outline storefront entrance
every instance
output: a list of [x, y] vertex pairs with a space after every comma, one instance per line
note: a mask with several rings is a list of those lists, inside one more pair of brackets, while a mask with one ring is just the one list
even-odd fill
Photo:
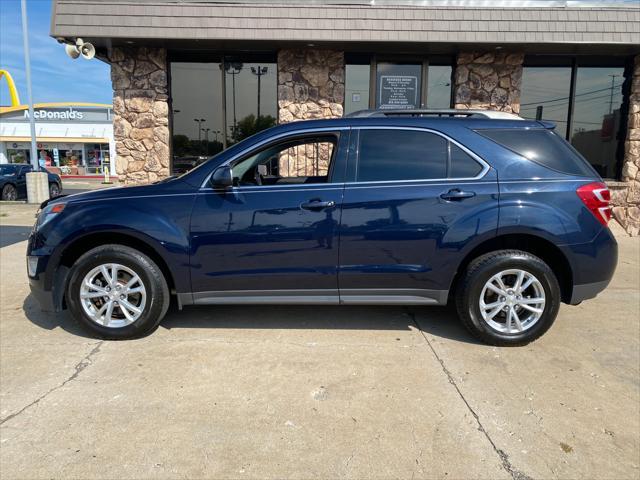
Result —
[[[83, 176], [100, 176], [104, 174], [104, 167], [110, 168], [109, 143], [48, 143], [38, 142], [36, 145], [38, 153], [38, 158], [40, 166], [60, 175]], [[26, 142], [6, 142], [6, 156], [8, 163], [26, 164], [31, 162], [30, 144]]]

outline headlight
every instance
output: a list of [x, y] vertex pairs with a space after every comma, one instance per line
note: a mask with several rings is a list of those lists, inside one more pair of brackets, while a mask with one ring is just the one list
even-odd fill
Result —
[[38, 229], [44, 225], [64, 210], [66, 204], [62, 203], [58, 203], [46, 207], [38, 213], [36, 224], [36, 229]]
[[27, 257], [27, 261], [28, 275], [31, 277], [35, 277], [37, 270], [38, 263], [39, 257], [35, 256], [29, 256]]

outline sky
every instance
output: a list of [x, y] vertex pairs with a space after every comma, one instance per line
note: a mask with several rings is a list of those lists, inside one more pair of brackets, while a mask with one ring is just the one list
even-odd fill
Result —
[[[109, 65], [97, 59], [87, 60], [80, 58], [73, 60], [66, 55], [63, 46], [49, 36], [51, 11], [51, 0], [27, 0], [28, 21], [32, 79], [33, 99], [34, 103], [54, 102], [79, 102], [112, 103], [112, 94]], [[23, 45], [20, 0], [0, 0], [0, 69], [8, 70], [15, 82], [19, 92], [21, 103], [25, 105], [28, 101], [26, 82]], [[0, 82], [0, 105], [10, 105], [10, 99], [6, 82], [3, 78]]]

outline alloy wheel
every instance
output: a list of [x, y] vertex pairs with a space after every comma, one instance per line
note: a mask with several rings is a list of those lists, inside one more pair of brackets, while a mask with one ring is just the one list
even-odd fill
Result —
[[147, 296], [145, 286], [138, 274], [130, 268], [120, 264], [110, 263], [95, 267], [85, 275], [82, 281], [79, 294], [82, 307], [84, 311], [92, 321], [102, 326], [112, 328], [120, 328], [131, 324], [140, 318], [145, 308]]
[[6, 185], [2, 191], [2, 200], [9, 201], [15, 201], [17, 198], [17, 192], [16, 188], [12, 185]]
[[479, 302], [480, 310], [483, 319], [491, 328], [502, 333], [511, 334], [519, 334], [533, 327], [540, 320], [545, 308], [545, 292], [541, 283], [532, 273], [519, 269], [508, 269], [500, 272], [492, 276], [485, 284], [481, 293]]

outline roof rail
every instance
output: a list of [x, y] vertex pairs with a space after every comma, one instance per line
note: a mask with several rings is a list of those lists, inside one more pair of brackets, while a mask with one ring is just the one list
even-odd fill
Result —
[[397, 116], [421, 117], [425, 116], [448, 117], [483, 118], [488, 119], [522, 120], [522, 118], [512, 113], [488, 110], [451, 109], [387, 109], [379, 110], [361, 110], [346, 115], [346, 117], [351, 118], [391, 117]]

